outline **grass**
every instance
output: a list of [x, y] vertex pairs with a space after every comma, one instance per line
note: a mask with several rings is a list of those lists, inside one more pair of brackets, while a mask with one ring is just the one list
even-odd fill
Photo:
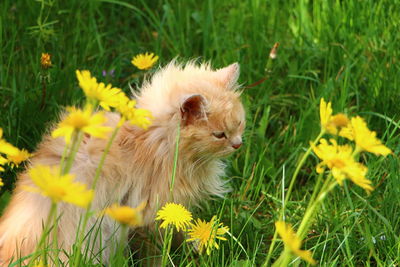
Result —
[[[0, 11], [0, 125], [4, 132], [5, 138], [16, 146], [33, 151], [49, 125], [57, 119], [56, 115], [64, 106], [82, 102], [83, 96], [78, 87], [74, 73], [75, 69], [88, 69], [99, 78], [103, 70], [115, 69], [115, 78], [108, 77], [109, 81], [129, 92], [128, 76], [134, 71], [130, 61], [132, 56], [141, 52], [151, 51], [159, 55], [162, 66], [178, 55], [180, 60], [197, 58], [211, 61], [214, 67], [221, 67], [236, 61], [241, 64], [240, 82], [245, 86], [266, 78], [264, 82], [244, 90], [242, 99], [247, 109], [247, 126], [244, 146], [228, 160], [229, 166], [228, 176], [234, 189], [226, 198], [207, 202], [196, 214], [207, 220], [219, 213], [243, 248], [231, 238], [210, 256], [183, 255], [179, 249], [174, 257], [185, 267], [190, 262], [205, 266], [247, 266], [263, 264], [268, 251], [282, 204], [282, 189], [287, 188], [298, 160], [319, 132], [318, 104], [321, 97], [332, 101], [334, 110], [353, 115], [358, 114], [367, 119], [369, 127], [376, 131], [385, 144], [394, 151], [394, 155], [384, 158], [369, 155], [362, 158], [370, 170], [368, 176], [376, 188], [369, 197], [361, 188], [349, 183], [335, 189], [321, 207], [306, 238], [306, 248], [312, 250], [315, 258], [324, 266], [395, 266], [400, 262], [400, 179], [398, 155], [399, 149], [400, 108], [399, 67], [400, 36], [398, 30], [400, 7], [389, 0], [375, 1], [277, 1], [243, 1], [233, 0], [211, 1], [121, 1], [117, 0], [23, 1], [2, 0]], [[285, 219], [296, 227], [302, 218], [315, 181], [315, 166], [319, 160], [312, 156], [300, 171], [292, 196], [285, 209]], [[39, 61], [42, 51], [52, 54], [53, 67], [49, 71], [50, 76], [45, 107], [41, 109], [42, 88]], [[5, 206], [15, 181], [15, 173], [10, 171], [3, 175], [5, 184], [1, 192], [1, 209]], [[265, 71], [270, 50], [275, 42], [280, 42], [278, 56], [269, 72]], [[277, 259], [283, 247], [279, 242], [272, 252], [272, 258]]]

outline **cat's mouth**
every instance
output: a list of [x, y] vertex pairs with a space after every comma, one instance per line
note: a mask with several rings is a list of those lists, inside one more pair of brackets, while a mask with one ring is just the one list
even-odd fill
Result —
[[226, 148], [216, 153], [217, 157], [226, 157], [232, 154], [237, 150], [232, 147], [226, 147]]

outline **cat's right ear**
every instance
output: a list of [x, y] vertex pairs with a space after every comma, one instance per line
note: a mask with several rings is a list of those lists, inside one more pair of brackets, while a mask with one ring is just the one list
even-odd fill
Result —
[[181, 105], [180, 109], [183, 127], [192, 124], [197, 120], [206, 119], [207, 115], [206, 114], [205, 108], [206, 104], [206, 99], [202, 96], [198, 94], [194, 95], [191, 95], [185, 98]]
[[230, 89], [234, 87], [238, 80], [240, 72], [240, 67], [238, 63], [236, 62], [226, 67], [216, 70], [217, 78], [223, 86]]

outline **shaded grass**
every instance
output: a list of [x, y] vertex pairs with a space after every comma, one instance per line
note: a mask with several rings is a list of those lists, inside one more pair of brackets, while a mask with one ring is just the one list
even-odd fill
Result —
[[[247, 251], [247, 256], [234, 241], [227, 242], [209, 258], [203, 257], [196, 260], [198, 264], [221, 266], [229, 265], [260, 264], [264, 259], [274, 230], [273, 226], [282, 205], [282, 185], [287, 187], [297, 161], [319, 131], [317, 103], [320, 97], [332, 100], [335, 111], [343, 111], [350, 115], [359, 114], [367, 118], [369, 125], [396, 154], [385, 159], [369, 156], [365, 159], [370, 170], [368, 175], [377, 189], [369, 196], [348, 182], [344, 188], [337, 188], [324, 204], [307, 239], [306, 246], [313, 249], [315, 258], [328, 265], [369, 266], [399, 264], [399, 216], [400, 190], [398, 154], [399, 150], [399, 45], [398, 22], [400, 18], [400, 6], [390, 1], [263, 1], [139, 1], [133, 2], [112, 0], [94, 1], [17, 1], [3, 0], [0, 9], [0, 125], [7, 140], [18, 146], [33, 150], [50, 124], [55, 121], [62, 106], [80, 103], [83, 96], [78, 88], [74, 73], [76, 69], [88, 69], [99, 78], [103, 70], [115, 69], [115, 76], [103, 78], [127, 91], [141, 82], [135, 78], [128, 78], [134, 71], [130, 63], [131, 56], [140, 52], [153, 51], [160, 56], [162, 65], [177, 56], [182, 60], [197, 58], [201, 61], [211, 61], [216, 68], [237, 61], [242, 65], [240, 83], [247, 85], [266, 77], [266, 81], [255, 87], [244, 89], [243, 98], [247, 111], [247, 127], [244, 147], [230, 159], [229, 175], [234, 189], [225, 200], [210, 201], [197, 213], [207, 220], [218, 212]], [[315, 177], [316, 160], [308, 162], [301, 172], [291, 200], [287, 207], [286, 219], [295, 225], [302, 217]], [[51, 53], [54, 66], [50, 69], [45, 110], [40, 109], [42, 90], [39, 58], [42, 51]], [[14, 185], [14, 171], [5, 174], [6, 185], [2, 190], [1, 206], [5, 205], [9, 191]], [[269, 51], [275, 42], [281, 42], [277, 57], [269, 73], [265, 72]], [[282, 248], [277, 246], [273, 254], [278, 256]], [[181, 258], [183, 266], [187, 259], [178, 253], [176, 257]]]

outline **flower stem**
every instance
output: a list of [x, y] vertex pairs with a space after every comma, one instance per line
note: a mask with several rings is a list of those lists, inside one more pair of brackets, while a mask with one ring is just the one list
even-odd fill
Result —
[[165, 231], [164, 238], [162, 256], [162, 261], [161, 265], [162, 267], [167, 266], [167, 263], [171, 247], [173, 232], [174, 228], [170, 226], [168, 226], [168, 227]]
[[173, 167], [171, 180], [170, 187], [170, 200], [173, 201], [173, 190], [175, 181], [177, 165], [179, 152], [179, 148], [180, 132], [180, 122], [178, 122], [177, 129], [176, 140], [174, 156], [174, 163]]
[[96, 170], [94, 179], [92, 185], [91, 189], [95, 189], [99, 178], [101, 173], [102, 168], [104, 164], [106, 157], [108, 154], [112, 144], [120, 128], [121, 127], [116, 127], [112, 133], [112, 134], [106, 146], [101, 158], [98, 166]]
[[52, 201], [51, 207], [44, 226], [43, 229], [40, 240], [39, 241], [33, 254], [28, 266], [33, 266], [38, 255], [40, 253], [44, 263], [46, 263], [46, 251], [45, 253], [46, 245], [46, 238], [48, 237], [49, 231], [51, 227], [52, 220], [57, 210], [57, 203], [53, 202]]
[[[300, 160], [294, 172], [284, 201], [282, 209], [280, 213], [279, 220], [282, 220], [286, 207], [288, 201], [291, 195], [292, 190], [298, 175], [300, 171], [306, 160], [311, 152], [312, 148], [310, 145], [309, 147]], [[271, 243], [271, 244], [268, 251], [267, 257], [263, 265], [261, 266], [265, 267], [268, 266], [272, 256], [272, 252], [274, 248], [276, 242], [277, 234], [278, 234], [276, 228]], [[324, 134], [325, 130], [322, 129], [318, 136], [315, 138], [316, 139], [312, 142], [314, 146]]]
[[309, 204], [309, 206], [305, 212], [305, 213], [298, 229], [297, 233], [300, 239], [304, 238], [309, 228], [312, 219], [317, 213], [316, 211], [322, 201], [326, 196], [337, 184], [337, 182], [333, 179], [332, 174], [329, 174], [328, 178], [323, 185], [320, 192], [319, 193], [314, 202]]
[[66, 174], [70, 172], [71, 169], [76, 155], [79, 149], [80, 144], [83, 138], [83, 132], [79, 131], [77, 132], [75, 132], [74, 136], [73, 141], [70, 147], [71, 147], [70, 152], [66, 161], [65, 166], [61, 166], [62, 172], [62, 174]]
[[[108, 154], [112, 144], [120, 128], [121, 127], [116, 127], [112, 133], [112, 134], [108, 142], [102, 155], [95, 173], [95, 176], [92, 183], [91, 190], [95, 190], [97, 183], [101, 173], [102, 168], [104, 164], [107, 154]], [[77, 255], [73, 266], [79, 266], [79, 264], [81, 256], [81, 249], [88, 221], [90, 216], [91, 202], [90, 202], [86, 210], [83, 221], [82, 225], [82, 229], [78, 229], [79, 233], [78, 240], [76, 248], [76, 251]]]

